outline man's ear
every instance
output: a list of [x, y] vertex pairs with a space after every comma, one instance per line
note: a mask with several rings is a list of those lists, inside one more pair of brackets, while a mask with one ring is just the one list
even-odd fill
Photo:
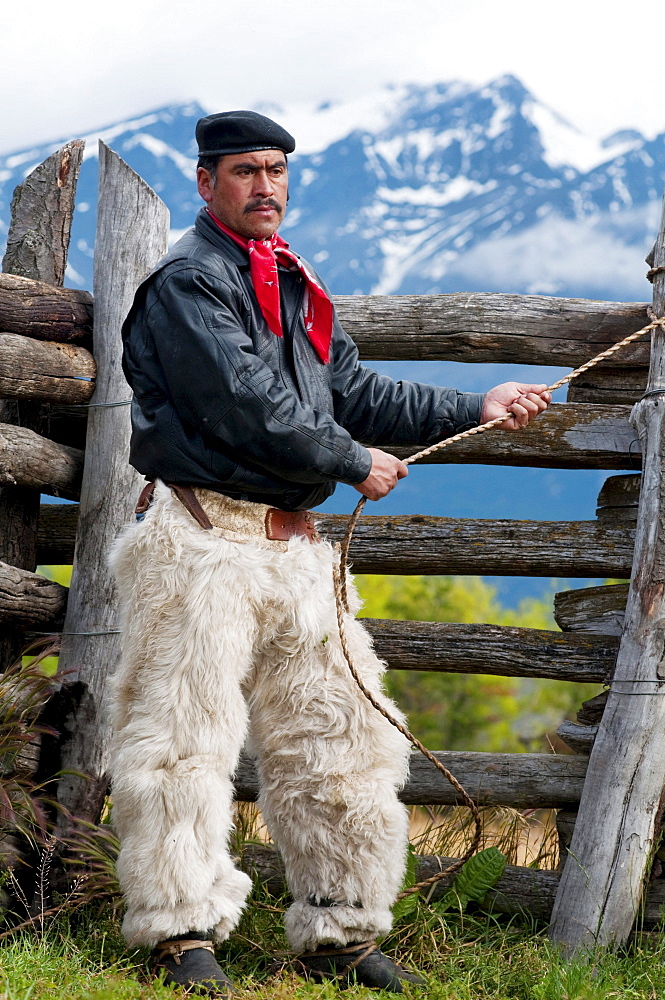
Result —
[[197, 185], [198, 193], [207, 204], [212, 200], [214, 186], [211, 173], [206, 169], [202, 167], [197, 167]]
[[287, 189], [287, 193], [286, 200], [287, 204], [290, 198], [290, 194], [288, 188]]

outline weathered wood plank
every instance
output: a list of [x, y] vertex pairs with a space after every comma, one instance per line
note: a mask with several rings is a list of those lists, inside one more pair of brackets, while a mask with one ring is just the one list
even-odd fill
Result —
[[[488, 805], [508, 805], [518, 808], [555, 808], [578, 802], [581, 793], [587, 764], [587, 757], [539, 753], [499, 754], [481, 752], [439, 751], [434, 754], [455, 776], [477, 803]], [[400, 794], [400, 800], [407, 804], [459, 805], [455, 789], [422, 755], [414, 752], [410, 759], [410, 778]], [[234, 779], [237, 799], [254, 802], [258, 794], [258, 780], [253, 761], [242, 754]]]
[[0, 562], [0, 621], [4, 625], [14, 625], [22, 629], [37, 626], [56, 628], [62, 625], [67, 599], [67, 588], [40, 575]]
[[639, 400], [645, 391], [648, 374], [648, 366], [607, 368], [599, 364], [571, 382], [568, 389], [567, 402], [572, 403], [612, 404], [632, 405]]
[[[369, 359], [444, 360], [471, 362], [498, 362], [577, 366], [649, 322], [645, 303], [622, 303], [540, 296], [488, 293], [455, 293], [423, 296], [335, 296], [334, 300], [342, 324], [358, 344], [362, 357]], [[648, 337], [622, 351], [618, 364], [647, 365], [649, 356]]]
[[5, 398], [73, 403], [85, 403], [93, 394], [96, 369], [92, 355], [82, 347], [69, 343], [41, 341], [11, 333], [0, 333], [0, 396]]
[[599, 636], [567, 635], [559, 632], [506, 626], [362, 619], [373, 639], [376, 652], [392, 669], [427, 670], [447, 672], [523, 677], [535, 677], [582, 682], [605, 682], [612, 674], [618, 646], [618, 639]]
[[[628, 576], [632, 560], [633, 532], [619, 527], [603, 527], [596, 521], [563, 522], [459, 519], [420, 515], [406, 516], [386, 516], [372, 515], [361, 518], [355, 531], [350, 552], [353, 571], [359, 573], [415, 574], [471, 574], [581, 577]], [[340, 515], [322, 515], [316, 519], [323, 534], [335, 541], [342, 539], [348, 519]]]
[[[550, 917], [560, 877], [560, 872], [507, 865], [495, 888], [490, 891], [483, 902], [483, 907], [492, 912], [520, 915], [546, 921]], [[284, 870], [280, 855], [274, 848], [257, 844], [246, 844], [243, 849], [240, 865], [252, 878], [262, 883], [274, 896], [282, 896], [286, 889]], [[649, 884], [643, 918], [644, 926], [651, 926], [662, 922], [662, 910], [665, 903], [665, 880], [660, 879]], [[418, 856], [416, 878], [421, 881], [450, 866], [455, 859], [446, 857], [428, 856]], [[455, 875], [440, 879], [431, 891], [431, 899], [440, 899], [451, 886]]]
[[584, 755], [590, 755], [598, 731], [599, 725], [584, 725], [574, 721], [566, 720], [557, 728], [557, 735], [575, 754]]
[[[628, 424], [629, 408], [625, 407], [553, 404], [534, 424], [517, 434], [498, 429], [446, 448], [427, 459], [423, 464], [469, 463], [564, 468], [638, 469], [641, 463], [639, 441]], [[403, 458], [414, 452], [420, 445], [409, 447], [386, 447]]]
[[[34, 304], [40, 301], [37, 281], [42, 292], [50, 286], [49, 298], [68, 302], [69, 319], [62, 317], [71, 328], [74, 298], [60, 291], [64, 276], [77, 180], [84, 144], [79, 141], [66, 145], [33, 170], [14, 191], [6, 254], [3, 259], [1, 285], [5, 289], [12, 287], [12, 308], [24, 311], [28, 299]], [[0, 559], [12, 566], [31, 571], [35, 569], [39, 510], [39, 481], [20, 483], [6, 467], [7, 450], [0, 441], [0, 451], [5, 451], [0, 463]], [[0, 401], [0, 421], [4, 426], [21, 425], [26, 434], [42, 432], [44, 404], [25, 401]], [[17, 659], [25, 645], [22, 634], [5, 626], [0, 635], [0, 669]], [[14, 456], [11, 465], [39, 466], [32, 456]]]
[[62, 288], [26, 277], [7, 274], [1, 274], [0, 279], [0, 330], [43, 340], [62, 342], [88, 340], [92, 329], [93, 299], [88, 291]]
[[[560, 877], [558, 872], [537, 870], [507, 865], [501, 878], [494, 889], [490, 891], [483, 904], [485, 908], [493, 912], [523, 915], [546, 921], [550, 915]], [[287, 889], [283, 864], [278, 851], [271, 847], [255, 844], [246, 844], [243, 848], [239, 866], [256, 881], [261, 882], [274, 896], [282, 896]], [[419, 856], [417, 860], [417, 880], [424, 880], [452, 865], [455, 859], [435, 856]], [[439, 900], [451, 886], [455, 875], [440, 879], [428, 893], [428, 898]]]
[[[457, 519], [419, 515], [389, 516], [370, 515], [362, 518], [354, 535], [351, 551], [354, 573], [421, 574], [495, 574], [500, 575], [627, 576], [630, 570], [633, 534], [630, 529], [601, 527], [596, 521], [569, 522], [495, 521], [480, 519]], [[68, 562], [76, 516], [71, 508], [66, 513], [55, 506], [48, 514], [49, 520], [40, 533], [40, 551], [62, 556], [56, 562]], [[340, 541], [346, 529], [347, 519], [342, 515], [320, 515], [317, 519], [320, 531], [333, 541]], [[55, 527], [58, 518], [66, 519], [66, 525]]]
[[603, 690], [598, 694], [583, 702], [577, 713], [577, 721], [584, 725], [598, 725], [602, 720], [607, 703], [608, 694], [608, 690]]
[[77, 180], [82, 161], [85, 143], [81, 140], [75, 140], [66, 144], [32, 172], [27, 180], [15, 189], [11, 205], [12, 224], [8, 234], [6, 251], [3, 260], [3, 270], [14, 275], [36, 278], [51, 285], [62, 286], [64, 281]]
[[[423, 464], [468, 463], [564, 468], [597, 468], [639, 470], [641, 463], [639, 439], [629, 423], [630, 407], [592, 405], [555, 403], [518, 434], [498, 428], [451, 445], [424, 460]], [[418, 450], [414, 447], [389, 447], [385, 449], [403, 458]]]
[[600, 523], [605, 526], [614, 526], [627, 528], [634, 531], [637, 523], [637, 505], [633, 506], [600, 508], [597, 512], [597, 516]]
[[641, 475], [629, 474], [609, 477], [605, 482], [598, 497], [598, 506], [596, 512], [599, 521], [606, 525], [621, 525], [632, 528], [636, 526]]
[[[77, 540], [65, 631], [72, 634], [63, 637], [60, 667], [75, 670], [82, 696], [74, 722], [72, 737], [63, 748], [62, 768], [88, 775], [87, 781], [73, 774], [64, 775], [59, 783], [58, 800], [73, 815], [93, 822], [101, 811], [107, 784], [106, 771], [109, 737], [109, 725], [105, 707], [108, 678], [119, 658], [117, 595], [107, 561], [108, 547], [131, 516], [142, 479], [128, 463], [130, 428], [129, 406], [90, 408]], [[93, 350], [98, 369], [94, 403], [101, 403], [127, 399], [131, 394], [121, 369], [121, 326], [131, 304], [136, 287], [166, 250], [169, 230], [169, 210], [144, 181], [106, 145], [100, 141], [98, 218], [94, 274], [95, 314]], [[79, 633], [106, 632], [92, 636]]]
[[[370, 515], [362, 518], [354, 535], [351, 551], [354, 572], [400, 574], [466, 574], [596, 576], [629, 575], [633, 534], [630, 529], [600, 527], [596, 521], [571, 522], [495, 521], [480, 519], [457, 519], [419, 515], [393, 516]], [[40, 553], [51, 552], [50, 561], [69, 562], [76, 515], [71, 507], [66, 512], [56, 506], [47, 512], [49, 519], [40, 533]], [[317, 519], [321, 532], [333, 541], [340, 541], [346, 528], [347, 518], [341, 515], [320, 515]], [[67, 523], [56, 527], [58, 518], [64, 519]]]
[[641, 475], [636, 474], [610, 476], [606, 479], [602, 486], [597, 499], [598, 514], [602, 508], [617, 507], [637, 506], [639, 501], [639, 495], [641, 484]]
[[[526, 465], [539, 467], [629, 469], [638, 469], [641, 463], [639, 442], [628, 421], [630, 411], [628, 407], [596, 407], [579, 405], [553, 404], [534, 424], [517, 434], [498, 429], [445, 449], [428, 459], [422, 464], [469, 463], [508, 465]], [[386, 448], [403, 457], [414, 452], [420, 445], [409, 447]], [[84, 420], [84, 414], [71, 413], [73, 423]], [[74, 431], [71, 440], [71, 444], [76, 440]], [[418, 474], [413, 469], [411, 475]]]
[[[79, 495], [83, 465], [83, 452], [54, 442], [25, 427], [8, 424], [0, 424], [0, 484], [25, 487], [44, 493], [68, 499], [77, 499]], [[34, 547], [36, 553], [37, 527], [35, 523], [34, 534]]]
[[[470, 307], [463, 303], [471, 297], [457, 293], [450, 295], [420, 296], [334, 296], [342, 322], [357, 343], [363, 359], [445, 360], [577, 365], [648, 321], [643, 304], [478, 293]], [[54, 331], [60, 329], [64, 340], [89, 334], [92, 321], [92, 300], [88, 292], [66, 289], [59, 296], [47, 287], [30, 282], [4, 284], [0, 281], [0, 329], [53, 340], [62, 339]], [[581, 378], [592, 385], [622, 388], [640, 388], [641, 373], [648, 362], [648, 338], [642, 344], [628, 346], [612, 363], [612, 368], [601, 365]]]
[[556, 594], [554, 598], [554, 617], [556, 622], [563, 631], [570, 631], [601, 634], [607, 636], [622, 636], [628, 590], [628, 584], [615, 584], [604, 586], [565, 591]]
[[[607, 703], [589, 761], [589, 767], [571, 845], [553, 911], [551, 937], [570, 954], [589, 947], [619, 944], [627, 939], [643, 897], [650, 856], [658, 836], [662, 816], [665, 779], [665, 663], [663, 632], [665, 616], [665, 408], [660, 393], [643, 398], [633, 409], [632, 418], [643, 445], [644, 468], [636, 534], [634, 571], [630, 582], [623, 635]], [[658, 317], [665, 317], [665, 199], [653, 265], [663, 270], [654, 277], [653, 314]], [[648, 389], [665, 391], [665, 331], [659, 328], [653, 334]]]

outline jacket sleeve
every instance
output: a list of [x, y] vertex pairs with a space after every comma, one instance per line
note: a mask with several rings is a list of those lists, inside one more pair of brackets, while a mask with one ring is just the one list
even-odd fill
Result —
[[315, 483], [330, 479], [356, 485], [367, 477], [371, 467], [371, 456], [332, 416], [309, 407], [280, 383], [271, 369], [257, 355], [243, 322], [241, 298], [232, 286], [198, 268], [184, 266], [165, 275], [147, 315], [148, 330], [155, 343], [172, 402], [182, 420], [198, 430], [211, 445], [249, 465], [298, 483]]
[[333, 362], [335, 366], [333, 381], [335, 419], [355, 437], [370, 445], [394, 444], [413, 445], [432, 443], [477, 425], [480, 419], [484, 394], [460, 391], [403, 380], [397, 382], [364, 366], [359, 362], [357, 347], [335, 317]]

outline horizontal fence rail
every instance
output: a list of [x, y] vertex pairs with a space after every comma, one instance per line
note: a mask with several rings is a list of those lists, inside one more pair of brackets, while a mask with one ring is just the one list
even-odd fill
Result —
[[[565, 468], [586, 468], [639, 470], [641, 465], [641, 452], [638, 438], [629, 423], [630, 407], [615, 405], [595, 405], [554, 403], [527, 427], [517, 433], [496, 428], [453, 444], [430, 456], [420, 464], [476, 463], [481, 464]], [[403, 459], [422, 446], [407, 447], [389, 447], [385, 448]]]
[[91, 336], [93, 310], [91, 294], [87, 291], [69, 289], [6, 273], [0, 273], [0, 331], [19, 334], [43, 340], [56, 341], [82, 340]]
[[[628, 426], [629, 407], [560, 404], [547, 411], [531, 426], [518, 434], [496, 430], [475, 436], [436, 453], [429, 461], [573, 468], [637, 469], [640, 465], [639, 446]], [[4, 483], [40, 489], [45, 494], [78, 500], [83, 466], [83, 452], [27, 429], [8, 424], [0, 424], [0, 478]], [[67, 377], [48, 398], [63, 403], [63, 384], [72, 386], [70, 401], [88, 399], [94, 383]], [[76, 433], [81, 440], [81, 423], [87, 411], [83, 405], [81, 415], [76, 418], [70, 441]], [[419, 446], [388, 449], [405, 458]], [[68, 421], [62, 420], [60, 429], [66, 429]], [[40, 390], [39, 399], [48, 394]], [[20, 397], [20, 389], [14, 395]]]
[[[560, 879], [560, 872], [534, 869], [520, 866], [507, 865], [496, 886], [489, 891], [483, 902], [483, 907], [493, 912], [526, 916], [545, 921], [549, 921]], [[281, 897], [287, 888], [281, 859], [276, 849], [256, 844], [247, 844], [244, 848], [240, 863], [243, 870], [266, 886], [269, 892]], [[662, 914], [665, 903], [665, 879], [648, 883], [643, 913], [644, 926], [652, 926], [662, 922]], [[417, 861], [416, 880], [424, 880], [452, 865], [455, 859], [437, 856], [418, 856]], [[438, 881], [429, 892], [433, 901], [442, 898], [451, 886], [455, 877], [454, 873]]]
[[[493, 293], [454, 293], [418, 296], [333, 296], [342, 323], [357, 343], [362, 358], [370, 360], [445, 360], [469, 362], [495, 362], [575, 366], [648, 323], [646, 304]], [[0, 330], [51, 340], [81, 339], [90, 333], [92, 321], [92, 298], [89, 292], [62, 288], [10, 275], [0, 276]], [[612, 367], [648, 365], [649, 349], [647, 337], [644, 342], [631, 345], [612, 361]]]
[[[498, 753], [451, 751], [439, 751], [434, 754], [457, 778], [476, 803], [484, 805], [503, 805], [518, 808], [556, 808], [577, 803], [581, 795], [588, 759], [583, 756], [558, 755], [549, 753]], [[406, 804], [455, 805], [461, 802], [451, 784], [421, 755], [413, 753], [410, 760], [410, 778], [400, 794], [401, 801]], [[241, 755], [234, 782], [236, 798], [245, 801], [255, 801], [258, 795], [259, 785], [254, 763], [249, 757]]]
[[82, 451], [55, 442], [26, 427], [0, 422], [0, 484], [31, 488], [46, 494], [73, 500], [79, 499], [82, 479], [84, 455]]
[[[494, 362], [576, 366], [649, 323], [646, 303], [627, 303], [496, 293], [454, 293], [450, 294], [413, 296], [334, 296], [341, 323], [356, 342], [363, 358], [378, 360], [447, 360], [465, 362]], [[644, 341], [629, 345], [611, 364], [649, 365], [649, 341], [646, 335]]]
[[92, 354], [84, 348], [75, 344], [39, 340], [10, 333], [0, 333], [0, 397], [7, 399], [28, 399], [77, 404], [88, 402], [95, 388], [96, 367]]
[[[630, 573], [634, 535], [633, 529], [614, 525], [604, 526], [597, 521], [564, 522], [463, 519], [419, 515], [387, 516], [372, 515], [361, 518], [355, 532], [351, 548], [351, 559], [355, 573], [448, 575], [509, 575], [583, 577], [627, 577]], [[40, 564], [69, 562], [76, 531], [76, 508], [72, 505], [42, 505], [39, 532], [38, 551]], [[333, 541], [342, 540], [348, 520], [344, 515], [319, 515], [317, 522], [323, 534]]]
[[[567, 522], [463, 519], [420, 515], [394, 516], [371, 515], [360, 519], [351, 544], [350, 557], [354, 573], [365, 573], [447, 575], [470, 575], [594, 577], [626, 577], [630, 575], [634, 541], [634, 530], [615, 526], [604, 527], [594, 520]], [[346, 529], [347, 519], [341, 515], [322, 515], [316, 519], [322, 533], [334, 541], [341, 541]]]
[[562, 630], [618, 637], [622, 635], [628, 592], [628, 584], [615, 584], [560, 592], [554, 596], [554, 618]]
[[591, 369], [570, 383], [567, 395], [567, 401], [572, 403], [576, 402], [598, 404], [622, 404], [631, 406], [640, 399], [646, 390], [648, 371], [647, 366], [605, 368], [602, 364]]
[[[641, 463], [640, 444], [628, 422], [630, 411], [629, 406], [570, 404], [553, 404], [530, 425], [518, 433], [495, 429], [457, 442], [431, 455], [419, 464], [471, 464], [524, 466], [550, 468], [577, 468], [640, 471]], [[41, 365], [39, 370], [23, 379], [13, 377], [10, 365], [3, 369], [0, 355], [0, 381], [4, 380], [14, 398], [39, 398], [60, 404], [85, 402], [91, 395], [95, 382], [79, 380], [88, 377], [82, 374], [69, 376], [56, 375], [52, 366]], [[80, 414], [73, 410], [68, 417], [72, 427], [63, 439], [67, 443], [81, 438], [80, 426], [87, 412], [82, 406]], [[420, 442], [409, 446], [381, 446], [403, 459], [426, 445]], [[82, 372], [87, 369], [87, 360], [82, 353], [79, 367]], [[41, 446], [46, 452], [47, 443]]]
[[600, 725], [586, 725], [568, 720], [566, 720], [557, 728], [557, 736], [576, 754], [590, 754]]
[[0, 625], [30, 628], [36, 627], [56, 630], [61, 627], [64, 620], [68, 592], [67, 588], [41, 575], [0, 562]]
[[604, 683], [610, 678], [615, 664], [618, 642], [614, 637], [572, 634], [509, 626], [372, 619], [361, 619], [373, 638], [376, 653], [387, 662], [388, 668], [518, 677], [536, 677], [557, 680]]
[[[610, 636], [584, 635], [506, 626], [362, 619], [373, 639], [376, 651], [391, 669], [541, 678], [589, 683], [604, 683], [611, 677], [616, 657], [617, 639]], [[12, 621], [25, 625], [57, 629], [66, 608], [67, 589], [36, 574], [0, 563], [0, 621]]]

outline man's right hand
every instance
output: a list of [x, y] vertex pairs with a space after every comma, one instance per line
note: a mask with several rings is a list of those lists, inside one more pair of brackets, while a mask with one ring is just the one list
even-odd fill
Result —
[[372, 458], [372, 464], [370, 473], [364, 481], [353, 487], [370, 500], [378, 500], [386, 496], [396, 485], [399, 480], [405, 478], [408, 474], [408, 467], [400, 460], [393, 456], [378, 449], [370, 448], [368, 450]]

